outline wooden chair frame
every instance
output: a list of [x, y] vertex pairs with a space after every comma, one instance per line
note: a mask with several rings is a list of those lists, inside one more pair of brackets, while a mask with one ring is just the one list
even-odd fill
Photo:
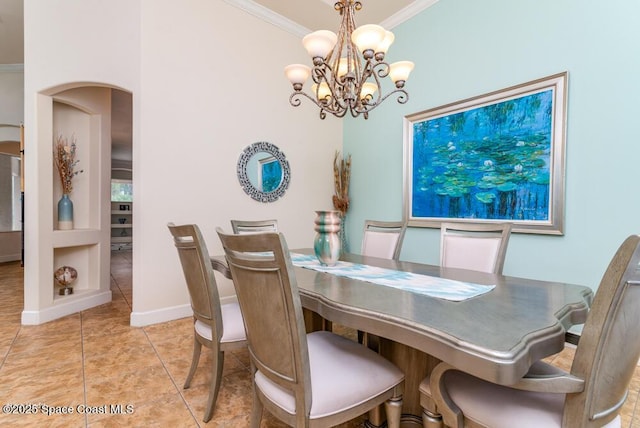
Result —
[[[211, 349], [213, 358], [210, 391], [205, 409], [204, 422], [208, 422], [212, 417], [221, 382], [225, 351], [246, 347], [247, 341], [243, 336], [242, 340], [223, 341], [224, 325], [223, 306], [221, 305], [217, 286], [212, 265], [205, 241], [197, 225], [191, 224], [177, 226], [169, 222], [168, 227], [173, 237], [180, 259], [185, 279], [189, 291], [194, 321], [194, 345], [191, 366], [184, 385], [184, 389], [188, 389], [198, 366], [202, 345]], [[197, 323], [201, 323], [209, 327], [211, 331], [211, 340], [198, 333]], [[237, 311], [237, 304], [223, 305]]]
[[[238, 235], [227, 234], [218, 229], [238, 298], [244, 315], [251, 359], [253, 387], [253, 403], [251, 427], [259, 428], [263, 407], [280, 420], [291, 426], [300, 427], [325, 427], [338, 425], [355, 418], [384, 403], [390, 428], [399, 428], [402, 399], [403, 378], [388, 389], [348, 408], [316, 417], [311, 417], [312, 401], [311, 368], [309, 358], [308, 338], [304, 324], [303, 311], [293, 267], [283, 234], [267, 233]], [[293, 412], [286, 411], [272, 400], [256, 385], [260, 382], [276, 385], [293, 396]], [[344, 338], [339, 339], [351, 343], [350, 348], [357, 347], [360, 352], [369, 352], [377, 358], [373, 352]], [[335, 335], [329, 332], [321, 331], [309, 335]]]
[[231, 222], [232, 229], [234, 234], [256, 233], [265, 232], [278, 232], [278, 227], [277, 220], [273, 219], [267, 220], [259, 220], [255, 221], [251, 220], [241, 220], [233, 219], [229, 222]]
[[[610, 263], [598, 288], [578, 345], [570, 372], [565, 372], [541, 362], [536, 362], [528, 374], [516, 384], [505, 388], [551, 393], [565, 394], [561, 428], [598, 428], [615, 421], [627, 396], [628, 388], [640, 357], [640, 342], [637, 337], [640, 327], [640, 274], [638, 270], [640, 259], [640, 236], [632, 235], [622, 243]], [[424, 427], [440, 427], [437, 414], [441, 414], [445, 427], [484, 426], [465, 418], [462, 411], [451, 398], [447, 390], [445, 375], [452, 370], [461, 370], [444, 362], [435, 367], [428, 380], [429, 388], [421, 387], [421, 403], [425, 412]]]

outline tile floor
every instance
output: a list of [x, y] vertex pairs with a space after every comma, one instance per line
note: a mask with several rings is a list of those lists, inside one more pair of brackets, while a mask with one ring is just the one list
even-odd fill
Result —
[[[245, 350], [226, 354], [222, 383], [213, 419], [205, 425], [202, 420], [208, 388], [210, 358], [207, 349], [203, 350], [199, 368], [188, 391], [182, 388], [190, 362], [192, 346], [192, 320], [187, 318], [141, 328], [129, 327], [132, 294], [131, 283], [131, 253], [126, 251], [113, 252], [111, 275], [113, 302], [38, 326], [21, 326], [20, 320], [23, 303], [22, 269], [18, 262], [0, 264], [0, 404], [25, 405], [47, 405], [49, 411], [61, 412], [70, 406], [73, 413], [44, 415], [40, 406], [37, 414], [0, 414], [0, 426], [95, 427], [167, 427], [248, 427], [251, 403], [248, 355]], [[640, 367], [633, 380], [629, 397], [622, 411], [623, 428], [640, 428], [640, 412], [636, 412], [640, 382]], [[551, 358], [552, 362], [566, 369], [570, 366], [573, 348], [568, 349]], [[261, 428], [279, 428], [284, 426], [266, 413]], [[361, 426], [363, 418], [358, 418], [343, 427]], [[110, 408], [119, 406], [123, 414], [115, 414]]]

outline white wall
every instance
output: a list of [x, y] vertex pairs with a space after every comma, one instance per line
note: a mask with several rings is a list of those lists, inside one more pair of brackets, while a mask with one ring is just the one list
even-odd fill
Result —
[[[133, 93], [133, 171], [134, 199], [133, 302], [132, 325], [143, 325], [190, 314], [188, 296], [177, 255], [166, 227], [167, 222], [200, 224], [211, 253], [222, 253], [215, 230], [218, 225], [229, 231], [231, 218], [249, 219], [276, 218], [291, 247], [310, 247], [312, 243], [314, 210], [330, 208], [333, 189], [332, 164], [334, 151], [341, 148], [342, 121], [330, 118], [320, 122], [317, 111], [308, 105], [294, 108], [287, 103], [291, 89], [282, 68], [289, 63], [308, 61], [299, 39], [220, 0], [115, 0], [108, 2], [97, 0], [57, 0], [46, 2], [25, 0], [25, 84], [27, 97], [25, 123], [35, 124], [32, 95], [49, 87], [74, 82], [98, 82], [123, 88]], [[266, 204], [255, 202], [241, 190], [236, 174], [237, 158], [247, 145], [259, 141], [270, 141], [283, 151], [291, 166], [291, 184], [284, 197], [274, 203]], [[37, 257], [32, 249], [39, 244], [35, 226], [27, 237], [27, 257], [33, 257], [25, 273], [25, 290], [35, 278], [29, 271], [37, 268]], [[37, 159], [31, 159], [27, 182], [33, 186], [51, 185], [51, 175], [43, 179], [37, 175]], [[26, 224], [38, 225], [40, 220], [33, 209]], [[226, 282], [223, 295], [232, 294], [232, 287]], [[28, 203], [38, 207], [39, 201], [32, 199]], [[31, 138], [38, 130], [31, 129]]]
[[[142, 3], [141, 55], [142, 82], [140, 120], [143, 136], [140, 145], [134, 147], [134, 192], [137, 212], [144, 208], [144, 219], [134, 218], [134, 258], [143, 268], [134, 271], [134, 317], [139, 315], [141, 320], [154, 319], [153, 311], [171, 304], [183, 304], [187, 302], [177, 256], [166, 228], [167, 222], [199, 224], [212, 254], [223, 252], [214, 229], [219, 226], [230, 231], [230, 218], [253, 219], [276, 218], [291, 247], [308, 247], [312, 246], [314, 210], [330, 206], [332, 190], [332, 158], [334, 150], [341, 147], [341, 122], [334, 120], [319, 121], [316, 110], [290, 107], [288, 100], [291, 89], [282, 69], [289, 63], [306, 60], [300, 40], [221, 1], [201, 0], [180, 1], [167, 0]], [[283, 199], [267, 204], [256, 202], [243, 193], [237, 180], [236, 167], [239, 155], [246, 146], [257, 141], [270, 141], [283, 151], [291, 166], [291, 184]], [[228, 282], [221, 294], [233, 293]]]

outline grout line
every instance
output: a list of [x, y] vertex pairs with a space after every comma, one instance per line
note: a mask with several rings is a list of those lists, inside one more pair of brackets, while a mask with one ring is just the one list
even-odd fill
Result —
[[20, 325], [17, 330], [10, 343], [7, 349], [7, 351], [2, 360], [0, 363], [0, 370], [2, 369], [5, 363], [20, 332], [22, 328], [22, 325]]
[[[83, 311], [80, 311], [80, 331], [81, 345], [82, 367], [83, 389], [84, 405], [86, 406], [88, 404], [87, 391], [87, 383], [85, 365], [85, 355], [84, 346], [85, 342], [84, 338], [83, 317]], [[88, 415], [86, 412], [84, 416], [85, 422], [85, 426], [88, 427], [89, 425]]]
[[180, 398], [188, 411], [198, 426], [201, 426], [196, 416], [186, 400], [183, 394], [182, 388], [178, 385], [175, 378], [174, 378], [166, 365], [164, 360], [161, 356], [153, 342], [146, 331], [145, 327], [142, 327], [142, 330], [149, 343], [154, 351], [167, 375], [179, 394]]

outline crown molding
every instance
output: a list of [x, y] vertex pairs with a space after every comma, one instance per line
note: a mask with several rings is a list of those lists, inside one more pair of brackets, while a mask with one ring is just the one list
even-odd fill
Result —
[[[299, 37], [302, 37], [312, 31], [311, 30], [281, 15], [274, 12], [269, 9], [250, 0], [224, 0], [225, 2], [242, 10], [262, 20], [272, 24], [283, 30]], [[386, 28], [391, 29], [404, 22], [436, 3], [439, 0], [417, 0], [408, 6], [402, 9], [379, 24]], [[332, 5], [336, 0], [324, 0], [325, 3]]]
[[391, 16], [380, 23], [380, 25], [387, 29], [392, 29], [396, 26], [406, 21], [428, 8], [435, 4], [439, 0], [418, 0], [404, 8], [400, 10]]
[[272, 24], [290, 33], [299, 37], [302, 37], [312, 31], [311, 30], [281, 15], [274, 12], [269, 9], [250, 0], [224, 0], [225, 2], [242, 10], [262, 20]]
[[0, 72], [24, 72], [24, 64], [0, 64]]

